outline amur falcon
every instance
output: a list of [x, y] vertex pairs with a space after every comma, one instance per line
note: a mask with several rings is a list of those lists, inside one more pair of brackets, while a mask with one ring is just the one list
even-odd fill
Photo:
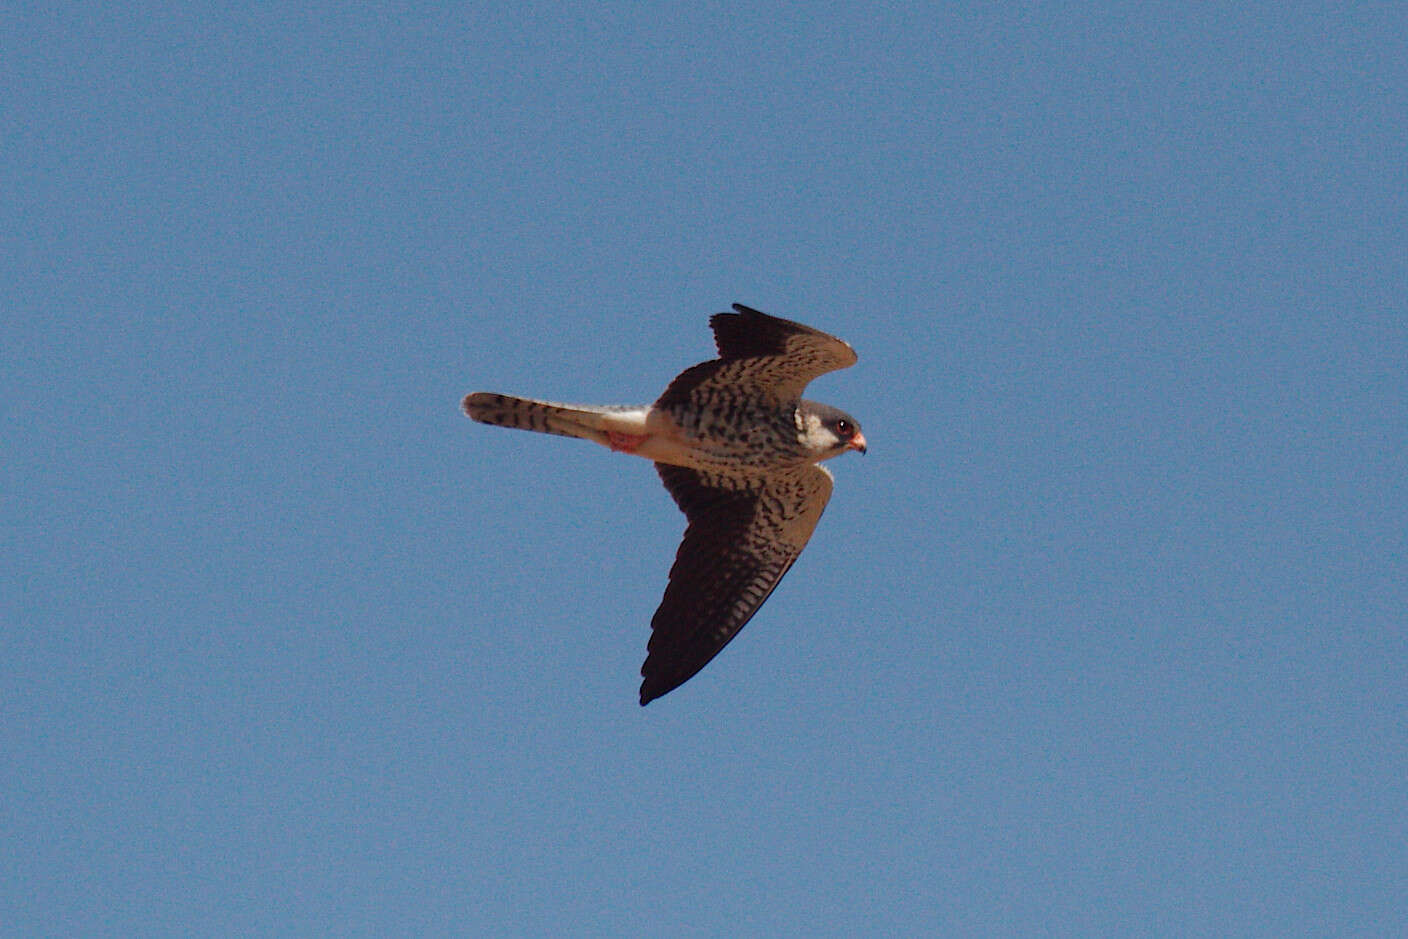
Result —
[[487, 424], [580, 438], [653, 461], [664, 484], [688, 521], [662, 601], [653, 617], [640, 694], [642, 705], [673, 690], [701, 670], [754, 615], [804, 549], [832, 492], [832, 475], [818, 463], [849, 450], [866, 453], [866, 441], [856, 420], [838, 409], [800, 398], [805, 386], [817, 376], [855, 364], [858, 356], [846, 342], [809, 327], [734, 303], [733, 310], [710, 317], [719, 357], [685, 369], [651, 406], [591, 406], [563, 404], [481, 392], [466, 395], [461, 405], [468, 417]]

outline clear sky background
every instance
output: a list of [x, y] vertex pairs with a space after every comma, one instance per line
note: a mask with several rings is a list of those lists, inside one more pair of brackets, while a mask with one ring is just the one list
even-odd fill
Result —
[[[1, 18], [3, 543], [0, 571], [0, 924], [35, 934], [496, 934], [1382, 935], [1408, 920], [1408, 378], [1408, 14], [1394, 4], [780, 4], [165, 5], [11, 4]], [[810, 547], [758, 616], [700, 676], [643, 710], [636, 697], [648, 626], [684, 523], [648, 464], [575, 441], [476, 426], [457, 411], [471, 389], [613, 404], [650, 402], [680, 369], [713, 355], [706, 317], [736, 301], [807, 322], [851, 341], [861, 361], [809, 389], [862, 421], [872, 452], [833, 461], [837, 490]]]

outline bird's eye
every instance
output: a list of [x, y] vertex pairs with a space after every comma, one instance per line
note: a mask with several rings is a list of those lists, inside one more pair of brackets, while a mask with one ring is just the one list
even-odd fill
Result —
[[852, 435], [853, 431], [851, 423], [845, 419], [841, 419], [836, 422], [835, 427], [837, 434], [844, 438], [848, 438]]

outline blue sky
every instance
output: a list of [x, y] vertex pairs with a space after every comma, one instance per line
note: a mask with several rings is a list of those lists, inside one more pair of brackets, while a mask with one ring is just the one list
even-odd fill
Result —
[[[0, 672], [0, 922], [28, 934], [518, 934], [1375, 935], [1408, 918], [1408, 543], [1408, 297], [1407, 20], [1391, 5], [1021, 4], [758, 4], [321, 5], [14, 5], [3, 14], [0, 303], [4, 369]], [[713, 354], [706, 317], [738, 301], [815, 325], [851, 341], [861, 361], [809, 389], [862, 421], [872, 451], [833, 462], [837, 490], [812, 544], [760, 614], [707, 670], [643, 710], [636, 671], [683, 522], [648, 464], [578, 442], [472, 425], [456, 409], [471, 389], [605, 403], [649, 402], [680, 369]]]

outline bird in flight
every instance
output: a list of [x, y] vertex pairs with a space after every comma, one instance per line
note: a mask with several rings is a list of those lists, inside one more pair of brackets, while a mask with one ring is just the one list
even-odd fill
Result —
[[866, 453], [866, 441], [856, 420], [837, 409], [800, 398], [806, 384], [817, 376], [855, 364], [858, 356], [846, 342], [809, 327], [734, 303], [732, 311], [710, 317], [719, 357], [690, 367], [674, 379], [656, 402], [648, 406], [591, 406], [563, 404], [483, 392], [468, 394], [461, 404], [466, 415], [481, 423], [591, 440], [616, 451], [649, 458], [688, 522], [662, 601], [653, 617], [640, 694], [642, 706], [678, 687], [702, 669], [754, 615], [804, 549], [831, 495], [832, 475], [818, 463], [849, 450]]

